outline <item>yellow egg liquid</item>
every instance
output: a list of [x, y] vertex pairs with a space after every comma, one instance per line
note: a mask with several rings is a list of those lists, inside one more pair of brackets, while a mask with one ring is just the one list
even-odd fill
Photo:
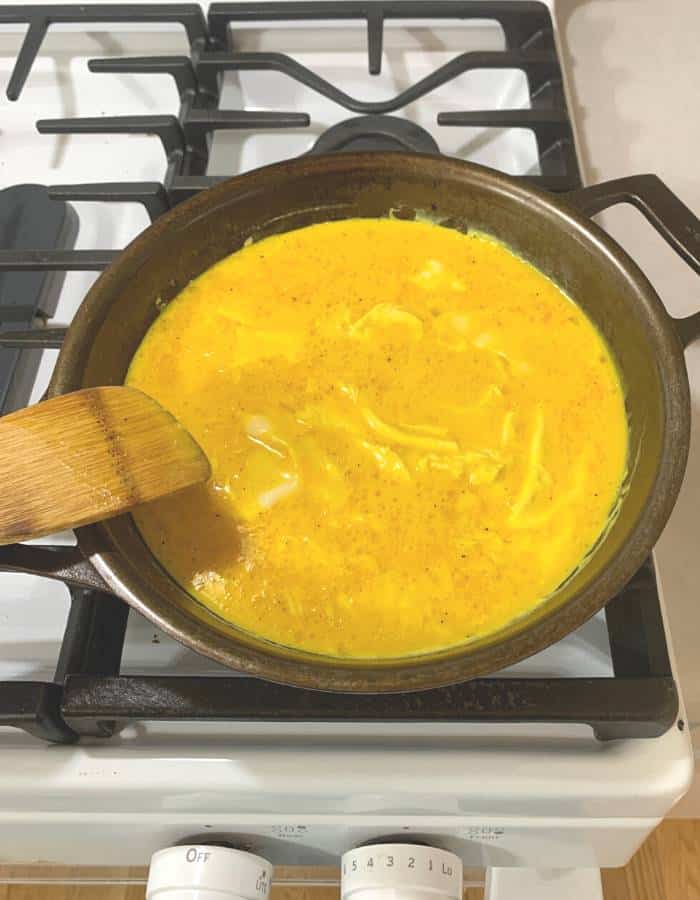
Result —
[[210, 482], [140, 508], [133, 518], [157, 559], [184, 588], [221, 617], [270, 641], [328, 655], [361, 658], [394, 657], [438, 650], [495, 631], [551, 594], [576, 568], [607, 525], [626, 467], [628, 433], [622, 388], [608, 349], [589, 319], [554, 283], [495, 240], [420, 222], [360, 219], [317, 225], [272, 237], [234, 253], [194, 280], [155, 320], [133, 360], [126, 382], [153, 396], [189, 429], [212, 462]]

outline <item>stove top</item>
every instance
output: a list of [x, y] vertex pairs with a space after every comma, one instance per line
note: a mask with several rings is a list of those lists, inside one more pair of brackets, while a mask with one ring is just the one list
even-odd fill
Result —
[[[94, 277], [129, 240], [166, 209], [219, 180], [254, 167], [304, 153], [383, 149], [440, 152], [497, 168], [555, 191], [576, 188], [581, 181], [550, 12], [544, 4], [522, 0], [389, 0], [313, 2], [214, 3], [206, 13], [196, 4], [0, 6], [0, 43], [7, 94], [3, 128], [14, 153], [4, 163], [3, 182], [15, 185], [0, 192], [0, 327], [15, 332], [0, 351], [0, 398], [5, 412], [41, 397], [63, 333], [45, 324], [69, 322]], [[0, 575], [0, 722], [50, 741], [70, 742], [84, 736], [108, 738], [132, 721], [285, 721], [416, 723], [586, 723], [599, 739], [660, 736], [677, 720], [678, 698], [670, 667], [653, 563], [649, 561], [608, 609], [564, 641], [498, 675], [437, 691], [391, 696], [349, 696], [284, 688], [237, 675], [187, 651], [111, 596], [21, 574]], [[26, 550], [2, 548], [0, 568], [31, 569]], [[41, 543], [61, 554], [72, 539], [65, 535]]]

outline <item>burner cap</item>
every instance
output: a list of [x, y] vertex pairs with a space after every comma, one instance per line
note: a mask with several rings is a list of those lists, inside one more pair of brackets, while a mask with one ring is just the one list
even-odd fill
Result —
[[310, 152], [314, 154], [319, 154], [346, 151], [375, 151], [398, 150], [426, 153], [439, 153], [439, 147], [431, 135], [423, 128], [405, 119], [392, 116], [370, 115], [355, 117], [336, 124], [325, 131], [318, 139]]

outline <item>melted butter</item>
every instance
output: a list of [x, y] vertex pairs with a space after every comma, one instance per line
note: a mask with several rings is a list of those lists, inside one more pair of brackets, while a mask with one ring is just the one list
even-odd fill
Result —
[[354, 220], [313, 226], [247, 246], [197, 278], [158, 317], [135, 356], [126, 381], [155, 397], [193, 433], [213, 463], [210, 482], [138, 510], [135, 521], [155, 555], [183, 586], [222, 617], [275, 642], [331, 655], [381, 657], [415, 654], [457, 644], [501, 627], [545, 598], [574, 570], [603, 530], [617, 498], [626, 465], [627, 430], [621, 386], [608, 351], [590, 321], [552, 282], [494, 240], [425, 223], [385, 220]]

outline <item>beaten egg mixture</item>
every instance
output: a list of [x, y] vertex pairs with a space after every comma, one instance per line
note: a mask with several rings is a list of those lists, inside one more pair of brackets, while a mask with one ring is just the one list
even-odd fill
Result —
[[494, 631], [547, 597], [577, 566], [607, 525], [626, 467], [627, 428], [622, 389], [607, 347], [585, 314], [546, 277], [493, 239], [419, 222], [368, 219], [326, 223], [271, 237], [234, 253], [193, 281], [154, 322], [132, 362], [126, 382], [153, 396], [189, 429], [212, 462], [210, 481], [139, 509], [134, 520], [153, 553], [183, 587], [223, 618], [272, 641], [323, 654], [350, 657], [392, 657], [434, 651]]

